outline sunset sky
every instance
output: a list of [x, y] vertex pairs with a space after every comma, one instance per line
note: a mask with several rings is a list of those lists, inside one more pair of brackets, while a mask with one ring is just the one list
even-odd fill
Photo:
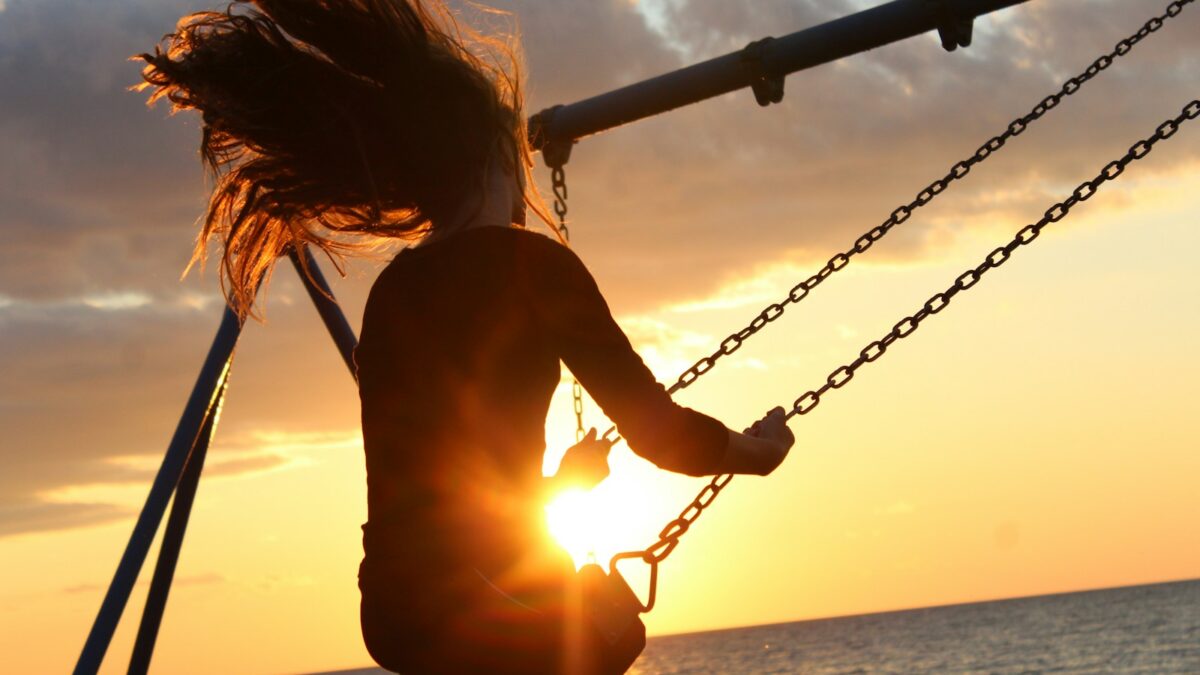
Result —
[[[973, 289], [792, 426], [798, 440], [789, 460], [770, 478], [737, 478], [663, 567], [657, 607], [645, 620], [652, 635], [1015, 596], [1200, 577], [1200, 450], [1195, 384], [1199, 379], [1200, 125], [1193, 122]], [[0, 649], [11, 672], [63, 672], [74, 664], [216, 327], [223, 306], [214, 269], [181, 279], [207, 193], [197, 154], [199, 119], [146, 108], [131, 55], [150, 49], [183, 13], [214, 6], [176, 0], [0, 0], [0, 570]], [[667, 382], [948, 168], [1166, 6], [1166, 0], [1036, 0], [978, 21], [972, 47], [948, 55], [932, 34], [789, 77], [784, 103], [761, 110], [746, 90], [583, 141], [567, 166], [573, 243], [648, 365]], [[356, 577], [366, 505], [357, 391], [291, 269], [282, 266], [266, 294], [266, 324], [249, 324], [236, 356], [227, 403], [209, 457], [155, 655], [159, 672], [297, 673], [369, 665], [359, 633]], [[678, 398], [738, 428], [810, 389], [958, 275], [1200, 94], [1200, 8], [1194, 4], [779, 320]], [[879, 0], [507, 0], [527, 47], [530, 111], [581, 98], [871, 6]], [[704, 482], [665, 474], [618, 446], [611, 479], [594, 496], [611, 514], [596, 551], [644, 547]], [[384, 260], [354, 261], [334, 288], [356, 330], [368, 290]], [[124, 672], [153, 561], [149, 562], [110, 650], [104, 672]], [[574, 437], [566, 379], [547, 419], [548, 468]], [[603, 417], [589, 400], [586, 422], [603, 428]]]

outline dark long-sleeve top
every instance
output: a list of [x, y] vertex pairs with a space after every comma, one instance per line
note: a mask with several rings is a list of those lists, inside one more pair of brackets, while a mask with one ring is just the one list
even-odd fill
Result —
[[564, 362], [611, 419], [636, 453], [667, 470], [693, 475], [714, 474], [728, 440], [725, 426], [712, 418], [674, 403], [638, 356], [614, 320], [589, 271], [571, 250], [547, 237], [516, 228], [482, 227], [462, 231], [441, 241], [401, 251], [383, 271], [371, 290], [356, 353], [367, 469], [368, 516], [363, 543], [367, 558], [432, 550], [485, 567], [498, 564], [541, 541], [540, 503], [545, 417]]

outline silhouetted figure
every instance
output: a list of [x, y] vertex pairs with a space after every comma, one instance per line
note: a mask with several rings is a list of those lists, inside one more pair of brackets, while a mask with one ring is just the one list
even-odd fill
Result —
[[[195, 256], [202, 261], [209, 238], [223, 243], [222, 277], [230, 302], [244, 316], [251, 312], [257, 286], [287, 247], [310, 244], [334, 254], [367, 248], [379, 236], [416, 244], [400, 252], [377, 279], [367, 304], [357, 356], [368, 479], [368, 522], [363, 526], [362, 627], [367, 649], [382, 667], [404, 673], [622, 673], [645, 643], [640, 623], [613, 647], [589, 623], [588, 593], [569, 558], [544, 537], [542, 509], [548, 486], [541, 474], [545, 416], [564, 361], [615, 423], [634, 451], [668, 470], [699, 476], [721, 473], [768, 474], [783, 460], [793, 441], [778, 408], [745, 435], [671, 401], [618, 328], [585, 265], [561, 242], [523, 230], [527, 204], [553, 229], [527, 174], [532, 164], [521, 113], [520, 76], [512, 45], [456, 25], [439, 4], [400, 0], [260, 0], [186, 18], [154, 55], [144, 55], [146, 83], [179, 107], [200, 109], [204, 122], [203, 156], [218, 180]], [[605, 445], [586, 441], [567, 452], [560, 473], [604, 473]], [[508, 62], [479, 57], [480, 47]]]

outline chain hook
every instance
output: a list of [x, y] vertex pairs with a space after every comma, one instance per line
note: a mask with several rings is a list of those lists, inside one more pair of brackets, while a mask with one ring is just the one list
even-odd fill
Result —
[[766, 67], [764, 61], [766, 47], [775, 39], [769, 36], [749, 43], [741, 52], [741, 61], [749, 73], [751, 89], [759, 106], [765, 107], [782, 101], [784, 96], [784, 76], [770, 71]]
[[972, 41], [974, 17], [961, 15], [956, 5], [948, 0], [926, 0], [938, 20], [937, 30], [943, 49], [948, 52], [953, 52], [959, 47], [968, 47]]

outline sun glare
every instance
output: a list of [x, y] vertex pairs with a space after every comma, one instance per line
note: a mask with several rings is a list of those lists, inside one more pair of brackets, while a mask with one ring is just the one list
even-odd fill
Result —
[[570, 489], [561, 493], [550, 501], [545, 508], [547, 525], [551, 535], [572, 557], [578, 567], [596, 558], [596, 543], [599, 526], [599, 513], [594, 492], [575, 489]]
[[630, 487], [628, 482], [610, 478], [593, 490], [568, 489], [551, 499], [545, 508], [548, 532], [571, 556], [578, 568], [589, 562], [599, 562], [603, 567], [611, 556], [636, 544], [631, 538], [630, 525], [638, 520], [637, 505], [623, 492]]

